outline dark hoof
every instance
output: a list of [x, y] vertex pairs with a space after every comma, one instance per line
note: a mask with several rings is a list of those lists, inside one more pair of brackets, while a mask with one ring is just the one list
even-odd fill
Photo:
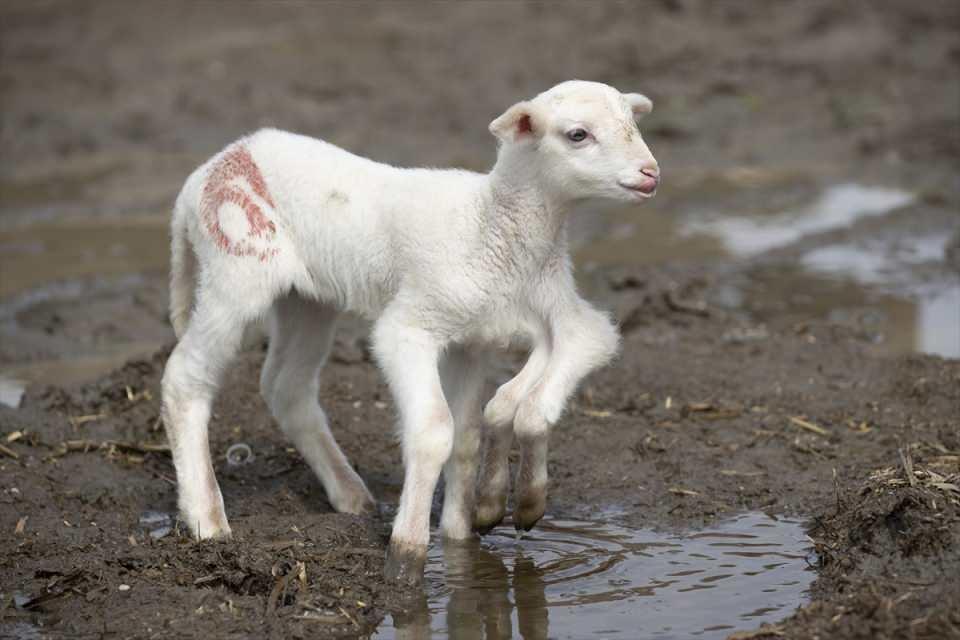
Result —
[[519, 499], [513, 515], [514, 525], [517, 531], [529, 531], [541, 520], [544, 515], [546, 506], [546, 496], [545, 491], [537, 491], [527, 496], [523, 496]]
[[375, 501], [373, 502], [366, 502], [360, 509], [357, 515], [374, 519], [381, 520], [385, 519], [384, 506], [380, 503]]
[[419, 585], [422, 581], [427, 551], [426, 546], [417, 546], [391, 542], [388, 549], [384, 573], [387, 581], [414, 587]]
[[540, 511], [538, 515], [520, 515], [519, 513], [515, 513], [514, 518], [514, 525], [517, 531], [523, 531], [528, 532], [533, 529], [543, 516], [545, 511]]
[[481, 537], [490, 533], [495, 528], [501, 524], [506, 514], [501, 514], [498, 519], [488, 522], [483, 522], [475, 521], [473, 527], [474, 531], [478, 533]]
[[502, 523], [506, 514], [506, 494], [501, 498], [482, 498], [477, 501], [473, 522], [473, 530], [481, 535], [485, 535]]

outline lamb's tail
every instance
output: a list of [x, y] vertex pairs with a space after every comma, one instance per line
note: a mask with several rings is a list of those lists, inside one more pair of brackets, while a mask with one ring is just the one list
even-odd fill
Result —
[[194, 292], [196, 284], [197, 258], [188, 238], [187, 227], [189, 215], [187, 199], [182, 192], [176, 202], [172, 216], [171, 229], [170, 305], [170, 319], [177, 338], [181, 338], [185, 332], [189, 322], [194, 302]]

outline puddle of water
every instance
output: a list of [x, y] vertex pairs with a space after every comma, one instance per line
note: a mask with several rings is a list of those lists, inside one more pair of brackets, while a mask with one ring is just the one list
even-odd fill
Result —
[[910, 284], [909, 280], [905, 281], [906, 271], [911, 267], [944, 261], [949, 238], [946, 234], [938, 233], [901, 238], [899, 242], [895, 239], [867, 242], [862, 246], [843, 244], [830, 245], [810, 251], [803, 256], [801, 264], [808, 269], [837, 276], [849, 276], [865, 284], [883, 285], [888, 284]]
[[[768, 297], [771, 289], [781, 289], [776, 312], [816, 312], [813, 317], [871, 325], [862, 328], [893, 351], [917, 351], [960, 358], [960, 281], [943, 266], [950, 231], [920, 232], [902, 228], [865, 232], [844, 243], [830, 244], [807, 251], [798, 262], [803, 271], [792, 271], [780, 264], [752, 269], [749, 273]], [[829, 187], [811, 206], [792, 212], [763, 217], [710, 217], [689, 222], [682, 228], [685, 235], [705, 233], [720, 239], [731, 254], [746, 258], [795, 243], [814, 234], [849, 227], [862, 218], [880, 217], [914, 203], [917, 198], [907, 191], [849, 183]]]
[[34, 216], [46, 217], [51, 205], [64, 205], [83, 199], [96, 190], [101, 181], [119, 172], [125, 166], [119, 159], [102, 157], [90, 159], [84, 158], [78, 161], [61, 161], [59, 168], [39, 172], [32, 175], [4, 176], [0, 181], [0, 207], [5, 213], [29, 211]]
[[0, 232], [0, 298], [6, 298], [57, 280], [92, 275], [106, 275], [125, 274], [165, 268], [169, 260], [168, 221], [165, 216], [144, 216], [119, 219], [103, 218], [77, 219], [30, 226]]
[[728, 634], [784, 618], [806, 601], [806, 591], [815, 576], [806, 560], [811, 551], [801, 523], [749, 512], [701, 532], [683, 536], [628, 529], [605, 522], [548, 520], [518, 542], [508, 533], [494, 533], [479, 543], [431, 548], [425, 576], [425, 595], [418, 610], [387, 619], [372, 637], [387, 639], [446, 637], [547, 639], [604, 636], [624, 638], [725, 638]]
[[[149, 357], [163, 344], [158, 342], [134, 342], [111, 347], [103, 347], [99, 353], [92, 355], [67, 355], [62, 359], [52, 359], [5, 365], [0, 373], [0, 401], [13, 407], [12, 400], [16, 397], [18, 402], [27, 386], [34, 384], [62, 386], [87, 382], [96, 378], [100, 375], [118, 369], [131, 359]], [[11, 402], [6, 401], [8, 391]]]
[[165, 271], [168, 260], [167, 216], [157, 215], [115, 217], [73, 217], [31, 225], [16, 225], [0, 230], [0, 338], [3, 342], [2, 355], [6, 361], [0, 364], [0, 403], [16, 407], [26, 384], [69, 384], [88, 381], [125, 363], [128, 359], [153, 353], [168, 335], [155, 317], [147, 317], [134, 302], [137, 296], [156, 296], [153, 290], [146, 291], [140, 273]]
[[18, 408], [25, 392], [27, 382], [16, 378], [10, 377], [0, 374], [0, 405], [2, 405], [14, 408]]
[[170, 514], [164, 512], [152, 511], [145, 511], [140, 516], [138, 521], [139, 529], [154, 539], [160, 539], [170, 534], [173, 530], [174, 520]]
[[715, 214], [702, 219], [693, 220], [686, 224], [683, 231], [686, 235], [705, 234], [719, 237], [731, 254], [743, 257], [754, 256], [773, 249], [790, 245], [807, 236], [839, 228], [848, 227], [861, 218], [881, 216], [910, 204], [915, 200], [915, 196], [908, 192], [895, 189], [871, 187], [850, 183], [829, 187], [812, 205], [799, 211], [761, 217], [732, 216]]
[[[960, 358], [960, 279], [945, 266], [945, 250], [953, 229], [934, 217], [922, 225], [888, 215], [916, 203], [916, 195], [904, 190], [845, 183], [828, 187], [805, 206], [800, 199], [776, 212], [727, 203], [719, 206], [733, 212], [750, 211], [750, 215], [706, 212], [688, 200], [677, 212], [651, 210], [634, 216], [629, 223], [620, 217], [603, 236], [594, 235], [578, 253], [579, 261], [603, 264], [639, 264], [669, 260], [748, 259], [798, 244], [818, 234], [845, 229], [868, 217], [880, 221], [845, 234], [845, 241], [829, 240], [795, 257], [748, 263], [740, 276], [722, 286], [714, 302], [733, 308], [745, 308], [762, 321], [789, 316], [794, 320], [824, 319], [855, 326], [890, 353], [916, 351]], [[775, 201], [778, 194], [788, 191], [789, 184], [776, 184], [774, 191], [756, 195], [759, 201]], [[750, 194], [750, 184], [738, 189]], [[685, 196], [709, 196], [699, 191]], [[930, 213], [917, 210], [918, 217]]]
[[[899, 327], [913, 326], [909, 349], [955, 358], [960, 357], [960, 278], [946, 276], [942, 273], [924, 274], [923, 267], [928, 264], [942, 264], [949, 238], [946, 234], [932, 234], [908, 238], [903, 242], [868, 242], [861, 246], [844, 244], [827, 246], [805, 253], [801, 264], [810, 271], [836, 278], [848, 278], [888, 293], [895, 297], [910, 296], [912, 312]], [[890, 318], [891, 310], [885, 307], [884, 311]]]

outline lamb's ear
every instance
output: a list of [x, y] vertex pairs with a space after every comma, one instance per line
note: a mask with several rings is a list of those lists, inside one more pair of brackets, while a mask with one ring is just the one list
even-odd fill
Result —
[[624, 94], [624, 97], [631, 108], [635, 119], [639, 119], [645, 115], [649, 114], [653, 108], [653, 104], [651, 100], [644, 95], [637, 93]]
[[489, 126], [489, 131], [502, 141], [519, 141], [526, 138], [533, 139], [541, 137], [544, 132], [544, 124], [536, 106], [530, 102], [524, 101], [512, 106], [500, 116], [491, 122]]

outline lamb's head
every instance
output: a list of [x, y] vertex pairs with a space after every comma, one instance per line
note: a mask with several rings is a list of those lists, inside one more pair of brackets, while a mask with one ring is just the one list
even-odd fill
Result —
[[531, 168], [545, 189], [565, 200], [599, 198], [634, 202], [655, 195], [660, 177], [658, 164], [643, 139], [635, 121], [652, 110], [652, 102], [645, 96], [635, 93], [622, 94], [613, 87], [596, 82], [568, 81], [551, 88], [533, 99], [515, 104], [490, 124], [490, 131], [501, 140], [500, 154], [510, 157], [510, 166]]

